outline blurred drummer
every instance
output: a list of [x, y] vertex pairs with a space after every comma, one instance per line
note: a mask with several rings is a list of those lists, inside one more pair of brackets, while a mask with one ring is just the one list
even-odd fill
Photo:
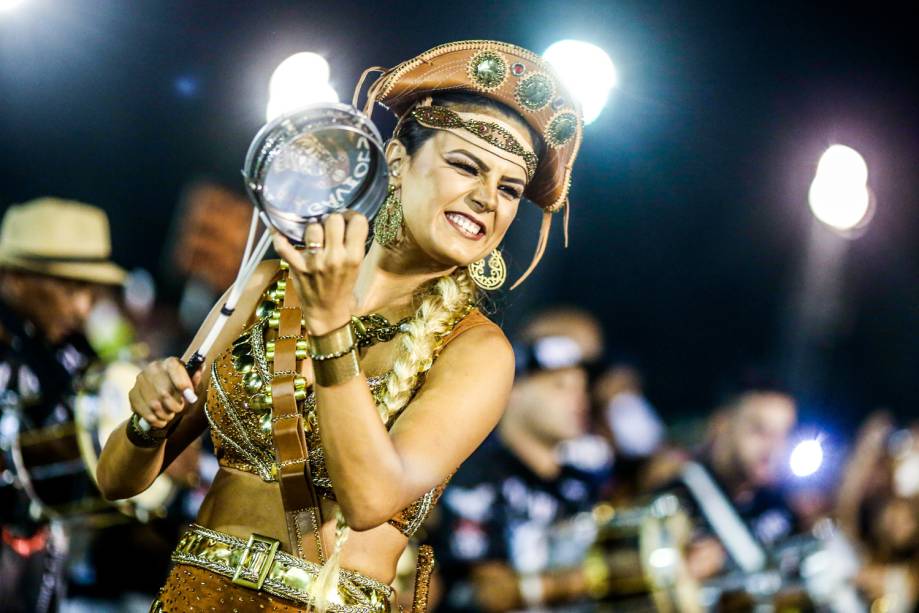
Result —
[[560, 444], [581, 438], [586, 433], [589, 420], [588, 377], [584, 365], [598, 355], [602, 342], [599, 327], [590, 316], [574, 310], [548, 312], [534, 319], [514, 347], [517, 360], [516, 381], [496, 437], [487, 441], [460, 469], [444, 493], [441, 522], [433, 532], [436, 553], [446, 589], [439, 611], [498, 611], [539, 607], [582, 599], [586, 589], [577, 552], [569, 566], [564, 563], [568, 543], [552, 536], [556, 526], [596, 503], [597, 476], [582, 467], [561, 462]]
[[[727, 405], [712, 416], [709, 431], [709, 441], [697, 460], [710, 475], [739, 518], [747, 527], [752, 537], [768, 550], [797, 531], [795, 515], [786, 502], [781, 486], [789, 440], [797, 418], [796, 403], [790, 395], [771, 386], [761, 385], [748, 388], [735, 396]], [[695, 517], [697, 529], [696, 538], [687, 555], [687, 564], [690, 572], [696, 579], [703, 580], [728, 570], [732, 563], [727, 553], [731, 547], [719, 541], [709, 519], [704, 517], [693, 494], [680, 483], [681, 497]]]
[[111, 252], [108, 219], [102, 210], [89, 205], [52, 198], [43, 198], [11, 207], [5, 213], [0, 231], [0, 407], [4, 416], [0, 422], [0, 445], [3, 449], [0, 478], [0, 608], [4, 611], [54, 611], [59, 605], [66, 540], [61, 529], [38, 518], [4, 456], [18, 429], [35, 428], [70, 420], [76, 383], [94, 355], [81, 331], [101, 287], [122, 284], [126, 272], [108, 260]]

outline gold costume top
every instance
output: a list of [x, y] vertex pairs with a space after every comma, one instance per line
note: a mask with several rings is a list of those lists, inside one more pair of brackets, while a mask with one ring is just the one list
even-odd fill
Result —
[[[272, 436], [271, 371], [276, 323], [271, 314], [282, 301], [287, 282], [286, 275], [279, 275], [266, 289], [258, 306], [241, 335], [213, 361], [205, 411], [211, 430], [216, 456], [220, 465], [255, 474], [267, 482], [277, 481], [277, 467]], [[333, 485], [329, 477], [320, 439], [314, 392], [299, 378], [295, 384], [299, 410], [303, 417], [313, 483], [318, 495], [335, 501]], [[424, 521], [442, 493], [449, 477], [387, 522], [410, 538]], [[455, 336], [460, 330], [484, 323], [495, 326], [477, 310], [473, 310], [455, 326], [448, 338]], [[388, 373], [367, 378], [374, 399], [379, 402]], [[297, 348], [298, 357], [306, 358], [306, 345]]]

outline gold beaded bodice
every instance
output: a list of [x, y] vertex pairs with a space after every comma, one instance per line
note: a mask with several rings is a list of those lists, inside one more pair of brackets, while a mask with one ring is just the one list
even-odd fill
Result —
[[[268, 286], [247, 327], [237, 339], [213, 361], [205, 409], [217, 458], [220, 465], [251, 473], [268, 482], [277, 481], [277, 467], [272, 436], [272, 420], [271, 377], [275, 335], [278, 324], [278, 306], [282, 301], [287, 284], [286, 274], [281, 274]], [[335, 494], [326, 466], [319, 433], [315, 396], [302, 377], [294, 379], [299, 411], [304, 418], [304, 429], [309, 449], [309, 460], [314, 487], [320, 496], [334, 500]], [[388, 522], [407, 536], [411, 537], [437, 502], [447, 482], [431, 490]], [[373, 396], [378, 401], [385, 385], [387, 373], [367, 379]], [[297, 342], [297, 358], [305, 358], [307, 350], [305, 341]]]

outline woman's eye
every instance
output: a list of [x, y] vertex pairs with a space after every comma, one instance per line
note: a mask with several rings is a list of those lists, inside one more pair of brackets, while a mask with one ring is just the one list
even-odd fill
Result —
[[513, 199], [518, 199], [520, 196], [520, 192], [517, 188], [508, 186], [501, 186], [499, 189], [505, 193]]
[[463, 171], [473, 176], [477, 176], [479, 173], [478, 168], [471, 164], [465, 162], [459, 161], [450, 161], [449, 164], [454, 167]]

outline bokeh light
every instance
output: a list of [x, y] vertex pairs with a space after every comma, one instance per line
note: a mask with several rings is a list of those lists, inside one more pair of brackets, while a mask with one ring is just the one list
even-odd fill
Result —
[[282, 61], [272, 74], [269, 85], [269, 100], [266, 113], [268, 122], [283, 114], [297, 110], [311, 104], [322, 102], [339, 102], [339, 96], [329, 83], [330, 71], [328, 63], [321, 55], [310, 52], [302, 52], [293, 55]]
[[19, 6], [24, 3], [25, 0], [0, 0], [0, 13], [11, 11]]
[[871, 205], [871, 195], [867, 184], [868, 178], [868, 171], [866, 163], [860, 154], [852, 148], [841, 145], [833, 145], [827, 149], [819, 161], [816, 174], [809, 191], [809, 201], [812, 212], [820, 221], [837, 230], [848, 231], [857, 228], [866, 221]]
[[793, 474], [798, 477], [807, 477], [817, 472], [823, 464], [824, 457], [824, 453], [822, 445], [819, 439], [809, 439], [799, 442], [794, 448], [790, 457], [790, 468]]
[[556, 70], [560, 79], [571, 94], [581, 103], [585, 125], [593, 122], [600, 114], [607, 103], [610, 91], [617, 85], [618, 77], [614, 64], [607, 53], [599, 47], [590, 43], [574, 40], [563, 40], [552, 44], [542, 55]]

